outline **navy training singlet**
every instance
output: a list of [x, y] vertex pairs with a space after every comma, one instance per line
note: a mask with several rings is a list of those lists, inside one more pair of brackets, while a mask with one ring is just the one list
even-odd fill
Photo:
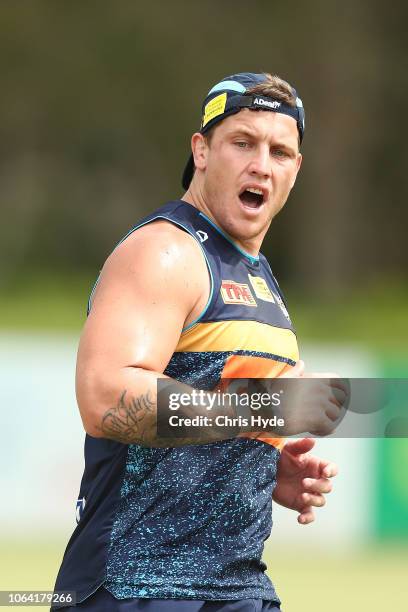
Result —
[[[261, 559], [265, 539], [269, 536], [272, 525], [272, 496], [282, 440], [250, 433], [245, 437], [201, 445], [172, 448], [150, 448], [85, 436], [85, 469], [81, 484], [77, 509], [78, 524], [68, 544], [54, 589], [76, 591], [78, 601], [83, 601], [102, 584], [117, 598], [169, 598], [211, 600], [252, 598], [280, 602]], [[168, 220], [193, 236], [201, 246], [211, 278], [211, 293], [205, 309], [199, 318], [185, 329], [165, 371], [169, 376], [202, 389], [212, 389], [224, 378], [276, 377], [295, 364], [299, 357], [296, 337], [276, 281], [264, 256], [253, 257], [243, 252], [205, 216], [188, 203], [179, 200], [170, 202], [141, 221], [124, 239], [143, 225], [159, 219]]]

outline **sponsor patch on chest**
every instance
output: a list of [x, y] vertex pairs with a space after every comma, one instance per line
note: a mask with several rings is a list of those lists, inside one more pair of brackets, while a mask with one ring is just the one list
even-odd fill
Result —
[[261, 300], [273, 303], [275, 302], [274, 298], [266, 282], [262, 277], [254, 276], [248, 274], [249, 279], [256, 296]]
[[238, 283], [234, 281], [228, 280], [223, 280], [221, 286], [220, 292], [223, 300], [225, 304], [233, 304], [249, 306], [253, 307], [257, 307], [256, 301], [251, 292], [249, 285], [242, 283]]

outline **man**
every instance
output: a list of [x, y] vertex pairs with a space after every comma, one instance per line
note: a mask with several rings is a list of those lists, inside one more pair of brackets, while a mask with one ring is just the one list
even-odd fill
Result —
[[299, 359], [295, 334], [275, 278], [259, 249], [272, 220], [285, 203], [302, 162], [299, 148], [304, 132], [303, 106], [294, 89], [279, 78], [264, 74], [243, 73], [229, 76], [211, 89], [204, 102], [201, 129], [191, 137], [192, 153], [183, 176], [184, 196], [143, 219], [122, 241], [107, 260], [90, 301], [89, 314], [80, 342], [77, 371], [77, 398], [86, 433], [85, 468], [78, 504], [78, 525], [68, 545], [57, 580], [56, 589], [76, 591], [83, 610], [214, 611], [278, 610], [280, 602], [261, 560], [263, 545], [271, 530], [271, 499], [298, 512], [300, 523], [313, 521], [313, 506], [322, 506], [337, 466], [307, 454], [315, 444], [308, 438], [284, 443], [267, 432], [243, 433], [202, 428], [199, 439], [181, 438], [164, 441], [157, 436], [157, 380], [166, 375], [193, 387], [212, 390], [225, 378], [302, 376], [304, 365]]

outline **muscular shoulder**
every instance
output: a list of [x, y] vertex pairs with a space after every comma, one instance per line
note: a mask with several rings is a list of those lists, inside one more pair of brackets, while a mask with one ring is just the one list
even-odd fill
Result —
[[145, 269], [150, 273], [161, 275], [179, 276], [183, 274], [186, 278], [198, 276], [205, 268], [205, 264], [201, 249], [195, 239], [188, 233], [170, 222], [160, 220], [151, 223], [135, 231], [121, 243], [115, 249], [106, 262], [108, 266], [120, 266], [125, 265], [126, 269], [134, 270], [140, 275]]
[[135, 231], [119, 244], [106, 261], [101, 274], [101, 284], [112, 288], [119, 285], [127, 290], [142, 291], [146, 298], [161, 300], [165, 296], [168, 301], [185, 302], [187, 323], [191, 313], [196, 314], [196, 309], [201, 307], [208, 295], [208, 274], [201, 248], [192, 236], [170, 222], [160, 220], [151, 223]]
[[145, 252], [150, 256], [163, 258], [167, 256], [176, 261], [178, 257], [183, 257], [188, 256], [199, 261], [202, 257], [199, 246], [194, 238], [187, 232], [170, 222], [162, 220], [158, 220], [150, 223], [136, 230], [129, 236], [116, 248], [111, 257], [122, 257], [131, 259], [142, 257]]

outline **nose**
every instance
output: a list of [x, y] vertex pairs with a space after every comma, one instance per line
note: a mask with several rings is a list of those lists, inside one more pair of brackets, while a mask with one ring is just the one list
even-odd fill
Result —
[[269, 150], [269, 146], [260, 146], [255, 149], [248, 169], [251, 175], [256, 176], [263, 178], [269, 178], [271, 175], [271, 162]]

